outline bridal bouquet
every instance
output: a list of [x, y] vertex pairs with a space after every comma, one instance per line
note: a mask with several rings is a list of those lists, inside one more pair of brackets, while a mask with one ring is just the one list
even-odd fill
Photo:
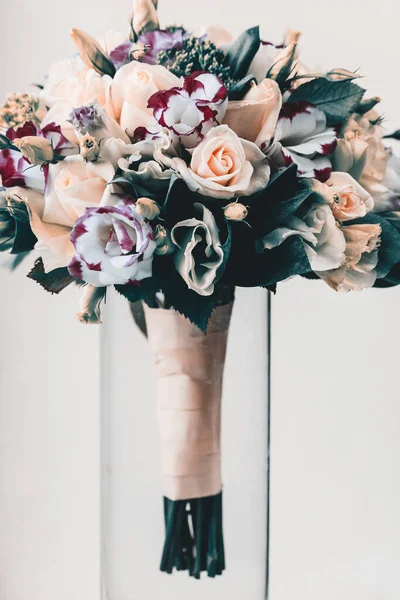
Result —
[[161, 567], [166, 572], [183, 569], [198, 578], [203, 570], [213, 577], [224, 570], [220, 452], [220, 404], [226, 344], [235, 286], [262, 287], [275, 293], [278, 283], [296, 275], [322, 280], [337, 292], [400, 284], [400, 160], [388, 146], [388, 138], [400, 139], [400, 132], [384, 135], [383, 120], [375, 109], [380, 99], [369, 97], [358, 83], [359, 75], [342, 68], [317, 73], [303, 65], [298, 51], [299, 33], [290, 30], [278, 47], [260, 38], [259, 27], [250, 28], [234, 40], [223, 28], [211, 27], [196, 31], [179, 26], [159, 27], [156, 0], [136, 0], [129, 33], [110, 32], [98, 40], [75, 28], [70, 34], [78, 52], [72, 58], [52, 64], [43, 85], [35, 91], [10, 95], [0, 109], [0, 248], [11, 252], [14, 267], [32, 250], [37, 257], [28, 276], [50, 292], [58, 293], [71, 283], [82, 286], [83, 294], [79, 320], [88, 323], [100, 323], [100, 307], [110, 285], [136, 307], [143, 300], [148, 334], [154, 353], [159, 378], [158, 413], [161, 434], [166, 535]]

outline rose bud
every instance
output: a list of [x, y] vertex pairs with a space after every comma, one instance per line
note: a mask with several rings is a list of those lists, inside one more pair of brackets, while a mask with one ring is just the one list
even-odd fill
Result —
[[143, 57], [146, 53], [146, 46], [142, 43], [138, 43], [134, 45], [133, 46], [131, 50], [131, 58], [134, 60], [138, 60]]
[[33, 136], [27, 136], [15, 139], [13, 143], [21, 152], [24, 157], [33, 165], [42, 165], [43, 163], [50, 162], [54, 159], [54, 151], [50, 142], [43, 137]]
[[158, 224], [154, 230], [154, 238], [156, 245], [155, 254], [160, 255], [164, 255], [171, 254], [175, 251], [175, 247], [171, 239], [170, 232], [164, 227]]
[[158, 217], [160, 213], [160, 209], [156, 202], [150, 198], [144, 197], [140, 197], [135, 204], [137, 213], [148, 220], [152, 220]]
[[137, 35], [158, 29], [159, 25], [157, 13], [157, 0], [134, 0], [133, 5], [133, 11], [132, 22], [133, 28]]
[[82, 158], [88, 162], [92, 162], [96, 161], [100, 153], [100, 149], [99, 145], [94, 137], [87, 133], [80, 141], [80, 154]]
[[112, 77], [115, 75], [116, 70], [113, 64], [98, 42], [90, 35], [78, 29], [71, 29], [70, 36], [76, 45], [81, 58], [85, 64], [87, 66], [102, 75], [108, 75]]
[[226, 219], [234, 221], [243, 221], [247, 217], [248, 213], [248, 209], [242, 204], [237, 202], [233, 202], [224, 207], [224, 214]]

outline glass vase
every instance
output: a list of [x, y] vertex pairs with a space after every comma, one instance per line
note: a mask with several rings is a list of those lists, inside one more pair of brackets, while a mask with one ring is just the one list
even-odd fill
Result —
[[157, 383], [153, 349], [132, 318], [129, 305], [123, 298], [113, 294], [108, 297], [102, 333], [102, 600], [177, 600], [181, 599], [200, 600], [244, 600], [263, 600], [268, 594], [269, 462], [269, 356], [270, 299], [265, 290], [237, 289], [230, 323], [222, 393], [222, 438], [223, 526], [226, 568], [221, 576], [213, 578], [202, 572], [200, 578], [190, 577], [188, 571], [161, 572], [160, 564], [166, 539], [161, 468], [161, 446], [156, 407]]

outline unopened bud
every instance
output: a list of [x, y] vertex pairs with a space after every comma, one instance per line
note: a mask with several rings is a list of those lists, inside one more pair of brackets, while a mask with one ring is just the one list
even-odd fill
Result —
[[106, 53], [95, 39], [87, 33], [77, 29], [71, 29], [70, 36], [74, 42], [83, 61], [87, 66], [102, 75], [108, 75], [112, 77], [114, 76], [116, 71], [115, 67]]
[[224, 214], [226, 219], [234, 221], [243, 221], [247, 217], [248, 213], [248, 209], [242, 204], [237, 202], [234, 202], [227, 205], [224, 209]]
[[290, 29], [286, 31], [284, 41], [284, 46], [288, 46], [293, 42], [297, 44], [302, 34], [300, 31]]
[[142, 43], [137, 43], [132, 46], [131, 52], [131, 56], [133, 60], [138, 60], [143, 57], [146, 53], [146, 46]]
[[154, 230], [154, 238], [156, 243], [156, 247], [155, 254], [160, 255], [164, 255], [171, 254], [175, 251], [175, 247], [171, 239], [170, 232], [164, 227], [158, 224]]
[[87, 133], [80, 141], [80, 154], [82, 158], [88, 162], [92, 162], [96, 161], [100, 153], [100, 149], [99, 145], [94, 137]]
[[27, 137], [18, 138], [13, 141], [13, 143], [21, 152], [24, 157], [33, 165], [42, 165], [43, 163], [50, 162], [54, 159], [54, 151], [50, 142], [43, 137], [35, 136], [25, 136]]
[[145, 197], [140, 197], [136, 202], [136, 209], [137, 213], [148, 220], [152, 220], [158, 217], [160, 213], [160, 209], [157, 203], [153, 200], [149, 198]]
[[137, 35], [150, 31], [152, 31], [159, 28], [159, 25], [156, 7], [157, 7], [157, 0], [134, 0], [133, 5], [133, 10], [132, 25]]

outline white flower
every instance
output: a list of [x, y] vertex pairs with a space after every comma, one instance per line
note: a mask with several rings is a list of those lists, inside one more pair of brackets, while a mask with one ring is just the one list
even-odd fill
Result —
[[75, 248], [75, 256], [68, 266], [71, 275], [96, 287], [139, 281], [152, 276], [152, 260], [156, 244], [153, 239], [151, 226], [137, 213], [134, 204], [106, 206], [86, 210], [85, 214], [78, 220], [71, 234], [71, 240]]
[[280, 245], [291, 236], [297, 235], [302, 238], [304, 245], [312, 270], [317, 272], [334, 269], [339, 267], [344, 263], [345, 257], [344, 253], [346, 246], [345, 238], [342, 232], [338, 226], [331, 210], [330, 206], [326, 204], [314, 203], [302, 217], [291, 217], [287, 222], [285, 226], [278, 228], [270, 233], [261, 240], [262, 247], [266, 249], [271, 249]]
[[306, 102], [284, 103], [279, 117], [273, 143], [270, 147], [264, 147], [263, 149], [274, 165], [279, 168], [296, 162], [300, 176], [311, 177], [324, 181], [328, 178], [332, 170], [331, 160], [327, 157], [334, 151], [336, 144], [336, 129], [327, 126], [325, 113], [318, 108]]
[[124, 175], [130, 178], [135, 183], [150, 189], [157, 189], [167, 186], [174, 172], [172, 168], [167, 164], [170, 159], [177, 155], [172, 145], [168, 134], [162, 131], [156, 131], [154, 135], [143, 128], [143, 133], [144, 139], [136, 143], [131, 146], [131, 154], [126, 158], [121, 158], [118, 163], [119, 168], [123, 171]]
[[209, 73], [194, 74], [184, 78], [183, 87], [176, 87], [155, 93], [149, 100], [148, 106], [153, 109], [155, 118], [161, 126], [168, 129], [179, 137], [185, 148], [193, 148], [200, 142], [211, 128], [221, 123], [225, 114], [228, 102], [228, 96], [226, 88], [216, 76]]
[[270, 175], [270, 167], [264, 155], [254, 143], [241, 139], [226, 125], [221, 125], [210, 130], [202, 142], [194, 149], [189, 167], [183, 159], [175, 158], [169, 161], [169, 166], [176, 170], [191, 190], [207, 196], [224, 199], [231, 199], [235, 197], [252, 195], [267, 186]]
[[159, 91], [175, 87], [179, 87], [181, 81], [163, 66], [146, 64], [136, 61], [132, 62], [120, 68], [115, 75], [112, 85], [112, 99], [117, 119], [124, 130], [128, 130], [132, 138], [137, 127], [148, 127], [150, 128], [156, 124], [151, 109], [148, 108], [148, 102], [151, 96]]
[[194, 203], [200, 214], [200, 218], [191, 218], [176, 224], [171, 231], [171, 240], [178, 248], [174, 255], [174, 265], [190, 289], [203, 296], [210, 296], [214, 291], [214, 286], [218, 279], [218, 271], [223, 262], [224, 254], [219, 237], [219, 231], [212, 212], [202, 204]]

